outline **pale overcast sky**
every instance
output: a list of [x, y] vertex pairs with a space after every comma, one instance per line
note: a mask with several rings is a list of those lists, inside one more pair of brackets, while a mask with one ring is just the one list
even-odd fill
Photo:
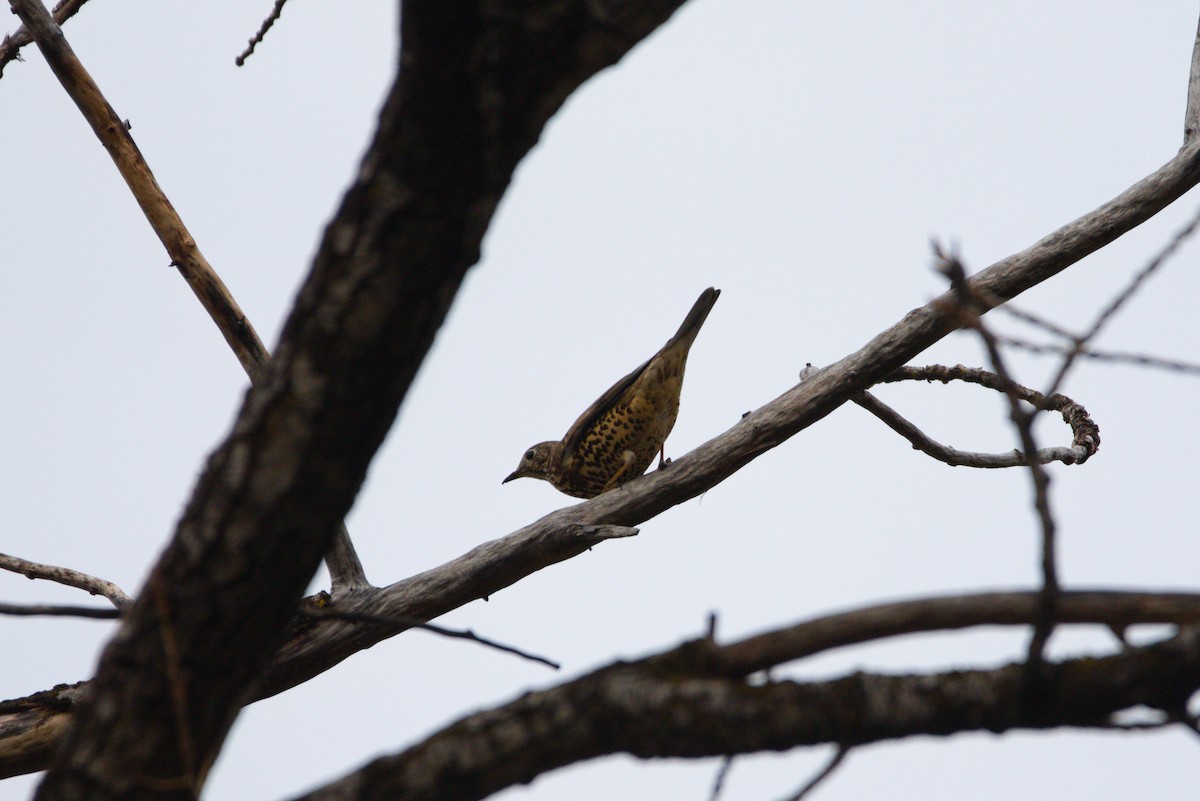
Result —
[[[803, 365], [835, 362], [944, 288], [929, 266], [929, 238], [958, 243], [970, 269], [981, 269], [1114, 196], [1170, 158], [1181, 144], [1188, 67], [1200, 5], [1194, 2], [845, 2], [695, 0], [629, 56], [572, 97], [524, 162], [348, 523], [372, 580], [380, 585], [431, 568], [573, 501], [540, 481], [499, 484], [531, 442], [559, 437], [596, 395], [665, 342], [704, 286], [723, 291], [692, 352], [680, 416], [667, 453], [679, 456], [791, 387]], [[713, 611], [723, 639], [862, 605], [918, 596], [1036, 586], [1038, 538], [1024, 472], [952, 469], [924, 457], [862, 410], [848, 405], [700, 497], [644, 524], [639, 538], [608, 543], [443, 619], [562, 661], [562, 672], [416, 631], [390, 640], [241, 716], [204, 794], [211, 801], [285, 798], [406, 746], [459, 717], [622, 658], [667, 648], [700, 632]], [[103, 150], [33, 48], [0, 79], [2, 161], [0, 339], [5, 405], [0, 420], [0, 551], [97, 574], [134, 593], [169, 534], [205, 457], [224, 435], [247, 384], [241, 369], [157, 242]], [[232, 62], [272, 4], [92, 0], [65, 33], [131, 132], [200, 246], [270, 345], [367, 141], [396, 58], [396, 3], [293, 4], [244, 69]], [[1104, 437], [1099, 455], [1082, 467], [1051, 466], [1066, 586], [1194, 590], [1200, 550], [1195, 472], [1197, 379], [1091, 363], [1075, 372], [1065, 391], [1091, 411]], [[925, 738], [858, 749], [817, 795], [822, 801], [1195, 798], [1197, 739], [1180, 729], [1148, 734], [1052, 733]], [[1079, 329], [1198, 207], [1195, 192], [1116, 244], [1018, 300], [1022, 306]], [[642, 762], [620, 756], [563, 770], [497, 796], [507, 801], [707, 798], [717, 761]], [[111, 623], [0, 618], [2, 699], [89, 677]], [[1029, 632], [993, 630], [911, 638], [833, 653], [792, 667], [792, 675], [827, 678], [858, 669], [892, 672], [995, 666], [1020, 658]], [[1100, 338], [1100, 346], [1197, 361], [1198, 246], [1190, 243]], [[1006, 451], [1015, 445], [997, 396], [963, 387], [919, 386], [878, 392], [941, 441], [964, 449]], [[724, 801], [783, 798], [822, 766], [830, 748], [740, 758], [727, 779]], [[81, 593], [0, 573], [2, 601], [88, 603]], [[916, 361], [982, 364], [976, 340], [959, 333]], [[1106, 632], [1072, 629], [1051, 643], [1056, 655], [1112, 651]], [[1054, 369], [1048, 360], [1013, 355], [1020, 380], [1037, 387]], [[0, 801], [26, 798], [37, 777], [0, 781]], [[1068, 444], [1068, 430], [1048, 420], [1038, 428], [1044, 444]]]

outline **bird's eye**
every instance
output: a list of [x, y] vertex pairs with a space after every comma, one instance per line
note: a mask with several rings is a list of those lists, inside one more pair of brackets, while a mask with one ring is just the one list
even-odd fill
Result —
[[533, 460], [535, 453], [532, 449], [525, 453], [524, 458], [527, 460]]

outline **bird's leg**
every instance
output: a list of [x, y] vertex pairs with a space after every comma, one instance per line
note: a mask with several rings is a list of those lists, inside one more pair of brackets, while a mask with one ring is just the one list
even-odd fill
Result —
[[672, 460], [665, 457], [665, 442], [660, 448], [660, 461], [658, 467], [660, 470], [668, 466], [672, 463]]
[[606, 492], [615, 486], [620, 478], [626, 471], [633, 462], [636, 457], [635, 453], [629, 450], [625, 450], [622, 455], [622, 464], [615, 474], [610, 478], [600, 493]]

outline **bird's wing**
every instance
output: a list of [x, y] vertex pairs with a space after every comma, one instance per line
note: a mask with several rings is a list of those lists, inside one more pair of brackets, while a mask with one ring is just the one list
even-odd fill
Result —
[[615, 383], [580, 416], [568, 431], [563, 440], [563, 459], [570, 458], [575, 452], [584, 435], [592, 428], [602, 414], [629, 388], [652, 361], [668, 349], [680, 343], [684, 344], [684, 357], [720, 294], [720, 290], [709, 287], [703, 291], [674, 336], [653, 356]]
[[570, 428], [563, 440], [563, 459], [567, 458], [573, 455], [586, 432], [592, 428], [599, 418], [635, 381], [641, 373], [658, 354], [656, 352], [655, 356], [640, 365], [613, 385], [590, 406], [586, 409]]

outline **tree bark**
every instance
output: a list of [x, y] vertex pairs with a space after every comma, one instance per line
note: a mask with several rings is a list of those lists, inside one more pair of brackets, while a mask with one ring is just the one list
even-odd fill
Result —
[[283, 639], [302, 593], [351, 503], [468, 268], [478, 260], [481, 240], [517, 163], [536, 142], [545, 123], [577, 85], [615, 61], [666, 19], [682, 1], [633, 3], [493, 2], [466, 4], [418, 0], [402, 3], [400, 71], [359, 174], [332, 221], [265, 376], [249, 393], [230, 436], [211, 457], [170, 543], [101, 659], [96, 676], [36, 797], [41, 799], [194, 798], [238, 711], [250, 696]]

